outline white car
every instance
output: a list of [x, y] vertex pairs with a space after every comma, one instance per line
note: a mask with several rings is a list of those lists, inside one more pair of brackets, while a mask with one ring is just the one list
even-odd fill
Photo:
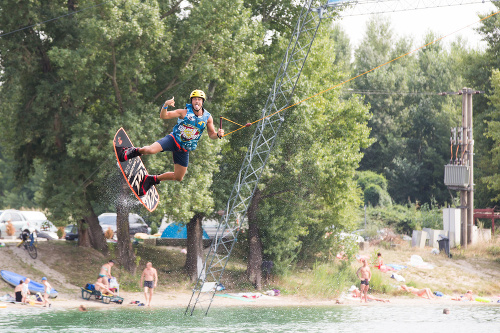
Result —
[[7, 236], [6, 229], [7, 225], [10, 220], [15, 229], [14, 236], [18, 237], [24, 230], [28, 230], [30, 232], [34, 232], [36, 229], [36, 223], [34, 222], [28, 221], [20, 211], [11, 209], [5, 210], [0, 210], [0, 238]]
[[57, 227], [50, 221], [49, 221], [44, 213], [37, 211], [21, 211], [22, 214], [29, 223], [29, 224], [35, 228], [39, 237], [51, 239], [58, 239], [57, 232]]

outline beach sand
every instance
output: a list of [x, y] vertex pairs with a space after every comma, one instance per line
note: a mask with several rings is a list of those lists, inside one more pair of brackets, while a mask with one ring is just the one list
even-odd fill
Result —
[[[390, 298], [385, 295], [378, 296], [390, 301], [388, 302], [370, 301], [367, 303], [361, 303], [359, 298], [353, 298], [349, 296], [344, 296], [337, 299], [317, 299], [295, 296], [271, 296], [263, 295], [257, 298], [247, 298], [238, 296], [233, 293], [221, 293], [216, 294], [211, 305], [213, 308], [222, 307], [304, 307], [327, 306], [364, 306], [411, 305], [426, 306], [439, 304], [448, 307], [454, 305], [492, 305], [500, 306], [500, 303], [490, 303], [462, 301], [451, 300], [449, 296], [439, 297], [431, 300], [415, 297], [398, 296]], [[55, 299], [51, 299], [52, 305], [51, 309], [77, 309], [82, 305], [87, 309], [115, 309], [137, 307], [137, 304], [131, 304], [129, 303], [137, 301], [144, 303], [145, 301], [144, 294], [136, 292], [123, 292], [119, 295], [124, 298], [123, 304], [119, 304], [113, 303], [107, 304], [94, 300], [94, 296], [89, 300], [82, 299], [80, 290], [74, 293], [68, 294], [62, 294]], [[188, 306], [192, 293], [184, 292], [158, 292], [153, 295], [151, 308], [185, 308]], [[7, 304], [8, 307], [25, 308], [29, 306], [18, 304]], [[221, 297], [220, 295], [228, 295], [231, 297]], [[41, 305], [32, 305], [30, 306], [41, 307]]]

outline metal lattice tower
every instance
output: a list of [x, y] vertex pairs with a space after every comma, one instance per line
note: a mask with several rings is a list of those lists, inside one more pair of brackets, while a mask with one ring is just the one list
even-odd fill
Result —
[[[361, 0], [357, 1], [341, 0], [324, 0], [323, 5], [318, 7], [312, 7], [314, 0], [304, 0], [302, 10], [264, 108], [261, 117], [267, 117], [259, 122], [252, 139], [227, 203], [225, 213], [221, 218], [219, 226], [200, 273], [191, 298], [185, 312], [192, 315], [196, 309], [207, 314], [216, 292], [242, 225], [246, 218], [247, 211], [260, 178], [279, 132], [281, 125], [284, 120], [284, 114], [280, 111], [289, 106], [292, 96], [322, 20], [326, 18], [352, 16], [449, 6], [481, 3], [485, 0]], [[500, 0], [489, 0], [493, 2]]]
[[193, 314], [196, 307], [200, 307], [207, 314], [221, 277], [236, 241], [241, 226], [246, 217], [247, 210], [276, 139], [283, 121], [283, 113], [275, 113], [288, 106], [301, 73], [322, 18], [320, 11], [311, 8], [311, 0], [306, 0], [271, 90], [262, 113], [262, 117], [268, 117], [259, 122], [252, 139], [227, 204], [225, 213], [222, 217], [217, 233], [208, 254], [202, 270], [185, 313]]

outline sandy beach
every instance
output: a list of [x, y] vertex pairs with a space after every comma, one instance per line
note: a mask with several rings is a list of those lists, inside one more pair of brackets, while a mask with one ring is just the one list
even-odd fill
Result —
[[[271, 296], [263, 295], [256, 298], [247, 298], [239, 296], [237, 293], [217, 293], [213, 300], [212, 307], [302, 307], [329, 306], [378, 306], [397, 305], [426, 306], [439, 304], [444, 307], [448, 307], [456, 305], [480, 305], [500, 306], [500, 303], [491, 302], [487, 303], [472, 301], [459, 301], [451, 300], [449, 296], [438, 297], [430, 300], [421, 298], [400, 296], [390, 298], [385, 295], [373, 295], [387, 300], [390, 302], [370, 301], [367, 303], [361, 303], [359, 299], [348, 296], [342, 296], [337, 299], [313, 299], [296, 296]], [[123, 304], [119, 304], [113, 303], [107, 304], [94, 300], [94, 296], [89, 300], [82, 299], [80, 292], [75, 290], [75, 294], [62, 294], [55, 299], [51, 299], [52, 305], [52, 309], [78, 309], [82, 304], [87, 309], [119, 309], [139, 306], [138, 305], [129, 303], [137, 301], [144, 303], [144, 293], [135, 293], [123, 292], [119, 295], [124, 298]], [[154, 294], [151, 308], [186, 308], [191, 298], [192, 294], [187, 292], [158, 292]], [[41, 307], [41, 305], [31, 305], [11, 304], [3, 303], [10, 307], [22, 308], [31, 307]]]

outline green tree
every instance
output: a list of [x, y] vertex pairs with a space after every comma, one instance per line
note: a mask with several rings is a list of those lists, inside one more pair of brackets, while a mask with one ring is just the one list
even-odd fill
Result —
[[[27, 179], [34, 161], [38, 158], [47, 171], [46, 180], [42, 185], [42, 205], [49, 208], [56, 219], [83, 216], [89, 223], [91, 245], [105, 251], [107, 246], [96, 218], [99, 210], [108, 209], [119, 195], [121, 188], [110, 141], [120, 125], [127, 129], [136, 146], [146, 145], [169, 133], [174, 124], [157, 120], [159, 107], [167, 97], [177, 96], [177, 106], [182, 107], [192, 89], [202, 88], [209, 94], [208, 107], [216, 119], [222, 102], [233, 97], [226, 95], [238, 73], [238, 66], [254, 61], [253, 50], [259, 34], [258, 23], [253, 22], [241, 1], [193, 1], [188, 11], [181, 13], [178, 2], [167, 3], [152, 1], [109, 2], [96, 6], [88, 1], [68, 2], [67, 6], [31, 3], [18, 7], [11, 1], [5, 1], [0, 12], [3, 31], [14, 30], [19, 22], [37, 22], [82, 8], [88, 8], [75, 15], [13, 34], [1, 39], [2, 65], [6, 70], [1, 74], [3, 83], [1, 109], [6, 136], [4, 147], [9, 147], [21, 179]], [[213, 170], [217, 169], [217, 154], [221, 142], [202, 142], [199, 149], [192, 155], [190, 170], [183, 183], [159, 187], [162, 200], [158, 210], [179, 220], [187, 221], [211, 212], [213, 194], [209, 189]], [[132, 268], [133, 256], [125, 229], [129, 207], [117, 207], [121, 242], [119, 254]], [[144, 159], [151, 173], [159, 173], [172, 168], [170, 158], [160, 155]], [[6, 12], [10, 8], [16, 8], [16, 20]], [[36, 114], [32, 121], [26, 122], [25, 114]]]
[[[370, 110], [373, 114], [369, 124], [372, 129], [371, 136], [377, 141], [366, 150], [361, 165], [361, 170], [370, 170], [385, 175], [388, 181], [388, 192], [396, 202], [403, 203], [409, 199], [429, 202], [431, 197], [435, 197], [439, 202], [444, 202], [448, 194], [443, 183], [444, 166], [449, 160], [449, 128], [457, 125], [460, 119], [460, 99], [437, 96], [440, 91], [458, 91], [463, 86], [455, 53], [463, 55], [464, 44], [457, 40], [449, 53], [439, 42], [431, 44], [417, 53], [407, 56], [375, 70], [355, 80], [354, 85], [365, 97], [365, 102], [370, 105]], [[355, 73], [359, 74], [376, 67], [412, 50], [412, 42], [408, 39], [396, 39], [391, 30], [389, 21], [382, 18], [374, 18], [368, 22], [364, 41], [355, 52]], [[426, 36], [425, 44], [435, 40], [436, 36], [431, 33]]]
[[389, 195], [387, 191], [387, 181], [383, 175], [379, 175], [372, 171], [357, 171], [355, 178], [358, 184], [363, 192], [364, 196], [364, 205], [381, 206], [389, 206], [392, 204], [392, 200]]
[[[367, 110], [356, 97], [341, 102], [338, 93], [332, 92], [320, 96], [286, 111], [286, 118], [248, 211], [249, 229], [247, 235], [249, 246], [247, 273], [250, 281], [260, 288], [260, 264], [263, 258], [274, 261], [276, 270], [281, 273], [292, 263], [301, 258], [308, 258], [314, 253], [331, 245], [331, 239], [325, 239], [326, 229], [335, 226], [339, 230], [352, 228], [351, 217], [357, 212], [348, 208], [360, 205], [360, 196], [352, 177], [361, 157], [359, 149], [368, 145]], [[340, 67], [334, 64], [336, 45], [332, 40], [335, 35], [330, 33], [327, 26], [320, 28], [299, 83], [294, 101], [311, 95], [341, 80], [347, 74]], [[270, 86], [274, 77], [269, 73], [275, 73], [277, 69], [272, 66], [280, 61], [276, 54], [278, 50], [284, 50], [287, 40], [277, 39], [262, 51], [263, 59], [258, 68], [242, 79], [242, 83], [249, 87], [239, 100], [247, 103], [253, 112], [263, 106], [267, 96], [266, 86]], [[247, 142], [243, 130], [235, 133], [230, 143], [231, 151], [224, 151], [221, 173], [234, 176], [241, 163], [241, 157], [247, 146], [237, 146]], [[239, 110], [235, 108], [231, 118], [241, 123], [257, 118], [258, 114], [251, 115], [243, 103]], [[230, 176], [225, 176], [220, 179], [235, 179]], [[344, 44], [340, 50], [346, 50]]]
[[[500, 204], [499, 190], [495, 180], [500, 170], [497, 157], [498, 141], [495, 136], [495, 127], [500, 118], [498, 112], [498, 105], [496, 101], [497, 89], [496, 76], [495, 72], [500, 68], [500, 62], [498, 58], [498, 54], [500, 47], [499, 33], [500, 19], [497, 14], [481, 22], [477, 30], [481, 34], [488, 47], [483, 51], [472, 52], [462, 61], [468, 66], [463, 66], [467, 80], [468, 87], [486, 92], [485, 94], [475, 95], [473, 99], [474, 109], [474, 146], [475, 156], [474, 160], [475, 194], [475, 207], [492, 207]], [[479, 17], [483, 18], [497, 11], [497, 9]], [[494, 3], [495, 7], [500, 8], [499, 4]]]
[[487, 127], [484, 135], [493, 142], [492, 148], [488, 155], [492, 157], [491, 164], [493, 166], [498, 166], [490, 171], [490, 175], [486, 176], [483, 180], [487, 185], [489, 190], [493, 191], [497, 195], [490, 199], [494, 202], [500, 202], [500, 70], [494, 70], [491, 79], [491, 83], [493, 90], [493, 95], [488, 96], [493, 108], [490, 113], [491, 120], [487, 122]]

